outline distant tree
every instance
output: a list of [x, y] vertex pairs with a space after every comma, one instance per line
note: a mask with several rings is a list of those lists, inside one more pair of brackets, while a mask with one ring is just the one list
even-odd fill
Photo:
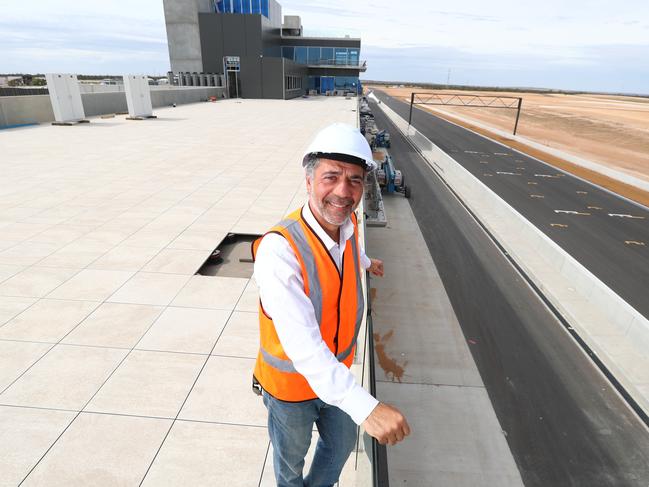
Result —
[[32, 86], [45, 86], [47, 83], [45, 79], [43, 78], [34, 78], [32, 81]]
[[9, 86], [21, 86], [24, 84], [22, 78], [17, 78], [15, 79], [9, 80], [8, 83]]

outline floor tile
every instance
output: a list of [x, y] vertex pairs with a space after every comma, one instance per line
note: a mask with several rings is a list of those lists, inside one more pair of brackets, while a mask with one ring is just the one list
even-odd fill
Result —
[[79, 301], [46, 299], [41, 299], [30, 307], [0, 328], [0, 338], [14, 340], [26, 340], [56, 343], [73, 329], [97, 307], [99, 303]]
[[61, 245], [54, 243], [55, 244], [37, 243], [19, 243], [21, 244], [9, 248], [0, 252], [0, 264], [18, 265], [29, 266], [35, 264], [59, 249]]
[[211, 356], [182, 410], [179, 416], [182, 419], [187, 419], [248, 425], [265, 426], [267, 422], [266, 411], [261, 398], [251, 391], [252, 375], [255, 360], [249, 359]]
[[244, 291], [235, 309], [238, 311], [248, 311], [258, 313], [259, 309], [259, 295], [257, 286], [254, 279], [250, 279], [244, 290]]
[[225, 229], [222, 231], [206, 231], [188, 230], [184, 232], [169, 244], [168, 248], [177, 249], [200, 250], [211, 251], [216, 248], [227, 234]]
[[222, 355], [252, 358], [256, 358], [259, 348], [259, 319], [257, 313], [243, 312], [234, 311], [228, 321], [212, 353], [215, 355]]
[[149, 230], [145, 228], [135, 233], [123, 242], [123, 245], [137, 247], [154, 247], [160, 249], [165, 247], [177, 237], [177, 233], [173, 232]]
[[67, 336], [63, 339], [62, 343], [81, 345], [98, 346], [121, 348], [133, 348], [154, 321], [162, 312], [164, 308], [157, 306], [114, 303], [103, 303], [77, 327]]
[[107, 300], [111, 302], [158, 305], [168, 305], [183, 287], [190, 277], [187, 276], [139, 272], [133, 277]]
[[54, 268], [33, 266], [26, 269], [0, 284], [0, 295], [9, 296], [32, 297], [40, 298], [45, 296], [52, 291], [68, 280], [79, 271], [75, 269], [63, 268]]
[[154, 462], [143, 484], [147, 486], [175, 486], [179, 485], [245, 487], [256, 486], [259, 481], [268, 445], [268, 437], [266, 428], [176, 421], [158, 456]]
[[59, 250], [38, 261], [38, 266], [55, 267], [64, 267], [80, 269], [84, 268], [106, 252], [106, 250], [103, 245], [77, 245], [74, 241]]
[[2, 228], [3, 237], [9, 240], [16, 240], [20, 241], [25, 240], [48, 229], [50, 225], [46, 224], [28, 223], [20, 223], [16, 222]]
[[209, 256], [210, 251], [192, 250], [168, 249], [163, 249], [147, 264], [141, 269], [146, 272], [154, 272], [178, 274], [194, 275]]
[[190, 390], [207, 357], [200, 355], [158, 352], [133, 351], [115, 372], [85, 409], [88, 411], [174, 418]]
[[173, 301], [172, 305], [179, 306], [201, 308], [224, 309], [233, 309], [237, 303], [249, 279], [211, 276], [202, 276], [198, 275], [192, 277], [187, 284]]
[[212, 349], [230, 316], [230, 311], [205, 309], [168, 307], [157, 320], [138, 344], [137, 349], [209, 354]]
[[134, 486], [140, 483], [172, 421], [168, 420], [82, 413], [72, 424], [26, 480], [25, 486], [81, 487], [94, 486], [101, 487], [118, 486]]
[[92, 230], [92, 227], [75, 226], [64, 224], [59, 224], [31, 238], [30, 241], [44, 243], [66, 245], [86, 234]]
[[0, 296], [0, 327], [26, 309], [38, 300], [35, 298], [30, 298], [8, 297]]
[[53, 345], [47, 344], [11, 341], [0, 341], [0, 391], [2, 391], [48, 351]]
[[11, 277], [17, 274], [25, 269], [25, 266], [18, 265], [0, 264], [0, 283], [4, 282]]
[[88, 265], [88, 268], [95, 269], [130, 271], [138, 271], [159, 252], [159, 248], [135, 247], [121, 245], [114, 248]]
[[64, 299], [70, 299], [96, 301], [103, 301], [116, 291], [120, 287], [133, 275], [133, 272], [88, 269], [84, 269], [58, 288], [48, 295], [49, 298]]
[[19, 484], [22, 480], [73, 419], [76, 413], [70, 412], [4, 406], [0, 406], [0, 487], [13, 487]]
[[50, 408], [80, 410], [98, 389], [128, 352], [124, 350], [103, 348], [57, 345], [0, 396], [0, 403], [4, 404]]

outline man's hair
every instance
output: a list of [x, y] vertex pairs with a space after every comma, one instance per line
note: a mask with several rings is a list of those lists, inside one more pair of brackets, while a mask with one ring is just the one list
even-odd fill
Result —
[[315, 154], [311, 153], [306, 156], [306, 163], [304, 164], [304, 168], [307, 175], [311, 178], [313, 178], [315, 170], [320, 162], [319, 157]]

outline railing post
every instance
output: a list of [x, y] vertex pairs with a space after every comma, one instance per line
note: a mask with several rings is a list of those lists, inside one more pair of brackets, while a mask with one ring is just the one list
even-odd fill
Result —
[[516, 135], [520, 114], [522, 102], [522, 98], [519, 98], [518, 101], [517, 112], [515, 124], [513, 132], [513, 135]]
[[412, 92], [411, 95], [411, 101], [409, 114], [408, 125], [408, 132], [409, 134], [410, 125], [411, 127], [412, 112], [414, 101], [415, 92]]

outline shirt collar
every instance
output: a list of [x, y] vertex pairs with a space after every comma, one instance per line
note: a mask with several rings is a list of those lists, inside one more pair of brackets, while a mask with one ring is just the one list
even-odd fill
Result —
[[[327, 250], [331, 250], [334, 246], [339, 245], [339, 242], [335, 242], [320, 225], [313, 214], [308, 202], [303, 207], [302, 213], [305, 220], [311, 227], [322, 241], [327, 249]], [[340, 242], [346, 242], [353, 234], [353, 224], [349, 216], [340, 227]]]

